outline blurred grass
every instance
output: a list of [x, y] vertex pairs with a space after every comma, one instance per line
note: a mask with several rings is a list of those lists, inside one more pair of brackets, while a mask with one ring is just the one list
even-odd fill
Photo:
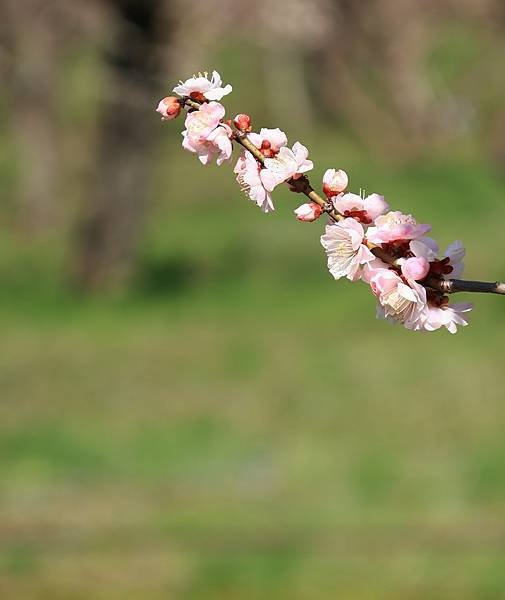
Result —
[[[83, 297], [63, 285], [71, 259], [69, 245], [60, 232], [52, 240], [21, 240], [5, 218], [0, 244], [0, 318], [2, 353], [0, 364], [0, 597], [54, 600], [168, 598], [316, 600], [321, 599], [496, 599], [505, 597], [505, 502], [503, 356], [504, 305], [498, 297], [477, 297], [471, 325], [457, 334], [414, 334], [374, 320], [374, 300], [365, 287], [331, 280], [318, 239], [321, 226], [297, 223], [291, 212], [299, 199], [285, 190], [276, 191], [276, 214], [265, 216], [240, 194], [229, 169], [202, 169], [194, 158], [180, 151], [178, 127], [168, 124], [150, 192], [152, 209], [141, 245], [133, 291], [121, 296]], [[290, 139], [306, 142], [316, 165], [312, 181], [318, 182], [327, 166], [346, 168], [353, 186], [384, 193], [392, 206], [431, 223], [442, 247], [458, 237], [468, 246], [467, 276], [477, 278], [504, 277], [503, 233], [505, 180], [470, 145], [460, 144], [412, 163], [395, 166], [388, 156], [377, 157], [337, 131], [290, 131]], [[256, 96], [247, 104], [263, 126], [261, 100]], [[229, 101], [237, 111], [250, 101], [246, 91]], [[1, 176], [12, 182], [9, 163], [0, 159]]]
[[[13, 314], [3, 321], [2, 402], [0, 458], [2, 477], [1, 564], [4, 597], [63, 598], [264, 598], [483, 598], [499, 598], [503, 589], [503, 504], [505, 497], [501, 331], [504, 318], [491, 309], [494, 299], [482, 299], [475, 323], [454, 338], [448, 335], [416, 336], [374, 321], [366, 290], [328, 283], [328, 290], [266, 285], [261, 290], [237, 289], [223, 302], [224, 289], [157, 303], [83, 305], [59, 317]], [[311, 311], [311, 304], [326, 304], [335, 293], [335, 310]]]
[[[328, 276], [317, 238], [319, 226], [299, 224], [291, 216], [293, 195], [281, 191], [276, 197], [279, 213], [265, 217], [239, 195], [226, 170], [199, 170], [195, 177], [193, 156], [181, 155], [171, 164], [199, 216], [182, 208], [176, 197], [159, 199], [158, 216], [149, 224], [136, 292], [126, 297], [85, 299], [62, 291], [54, 274], [63, 261], [45, 262], [36, 289], [25, 278], [37, 275], [37, 260], [16, 253], [18, 264], [34, 265], [20, 276], [10, 255], [2, 254], [5, 284], [0, 295], [2, 338], [0, 441], [1, 492], [0, 559], [2, 595], [7, 598], [301, 598], [502, 598], [505, 584], [504, 537], [505, 482], [503, 429], [505, 418], [502, 387], [505, 310], [497, 297], [477, 297], [472, 325], [453, 337], [448, 334], [416, 335], [374, 320], [374, 302], [364, 286], [336, 283]], [[395, 205], [435, 223], [435, 235], [447, 243], [459, 236], [468, 244], [468, 276], [503, 276], [502, 235], [504, 181], [480, 164], [425, 164], [398, 170], [351, 158], [353, 181], [362, 174]], [[160, 189], [170, 189], [162, 172]]]

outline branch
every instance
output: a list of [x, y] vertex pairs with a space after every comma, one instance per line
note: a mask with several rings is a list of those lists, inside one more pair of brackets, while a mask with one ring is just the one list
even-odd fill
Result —
[[[465, 280], [453, 279], [449, 279], [436, 282], [429, 281], [425, 282], [428, 287], [434, 287], [446, 294], [450, 294], [458, 292], [489, 293], [494, 294], [505, 295], [505, 283], [499, 282], [486, 282]], [[433, 284], [435, 283], [436, 287]]]
[[[448, 279], [442, 276], [430, 275], [420, 282], [426, 287], [437, 291], [445, 295], [459, 292], [488, 293], [505, 295], [505, 283], [497, 282], [490, 282], [470, 281], [455, 279]], [[335, 222], [340, 221], [346, 217], [336, 211], [333, 204], [317, 193], [311, 185], [306, 174], [299, 177], [289, 179], [283, 183], [288, 185], [291, 191], [303, 194], [312, 202], [318, 205]], [[255, 146], [248, 138], [247, 133], [235, 127], [231, 138], [252, 154], [261, 165], [265, 165], [265, 158], [260, 149]], [[381, 247], [365, 240], [363, 242], [378, 259], [398, 269], [398, 260]], [[200, 110], [202, 101], [184, 97], [179, 103], [188, 107], [190, 111]], [[231, 121], [226, 122], [231, 125]]]
[[377, 300], [376, 316], [415, 331], [434, 331], [445, 327], [451, 334], [469, 323], [467, 314], [473, 307], [467, 303], [450, 304], [448, 295], [458, 292], [505, 294], [505, 283], [470, 281], [448, 278], [450, 273], [462, 273], [465, 250], [460, 241], [451, 244], [440, 259], [438, 244], [425, 235], [432, 227], [428, 224], [418, 223], [413, 216], [390, 208], [384, 197], [378, 194], [363, 196], [347, 192], [348, 175], [341, 169], [327, 169], [323, 176], [322, 195], [314, 190], [306, 173], [314, 167], [306, 147], [297, 142], [289, 149], [286, 135], [279, 129], [262, 129], [260, 134], [252, 132], [251, 117], [243, 112], [232, 119], [225, 119], [225, 107], [217, 100], [233, 91], [230, 83], [223, 87], [220, 74], [213, 70], [210, 78], [207, 72], [197, 74], [173, 88], [177, 96], [167, 96], [160, 101], [156, 109], [163, 121], [175, 119], [185, 107], [188, 113], [183, 134], [183, 148], [197, 155], [204, 165], [215, 160], [219, 166], [232, 158], [234, 141], [245, 149], [234, 169], [241, 190], [265, 212], [273, 211], [272, 190], [281, 183], [286, 183], [291, 191], [305, 195], [309, 200], [294, 211], [300, 221], [313, 222], [325, 214], [334, 222], [327, 224], [320, 241], [326, 252], [328, 269], [336, 281], [344, 277], [352, 281], [364, 281]]

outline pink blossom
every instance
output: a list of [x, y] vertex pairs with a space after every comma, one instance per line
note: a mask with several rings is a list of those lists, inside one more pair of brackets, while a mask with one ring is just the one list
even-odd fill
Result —
[[207, 165], [216, 157], [218, 166], [222, 165], [226, 161], [230, 160], [232, 155], [232, 144], [230, 139], [231, 129], [225, 124], [219, 126], [209, 134], [205, 140], [197, 143], [191, 142], [189, 138], [185, 136], [182, 146], [186, 149], [197, 154], [199, 159], [202, 164]]
[[423, 279], [427, 276], [430, 269], [430, 265], [427, 259], [423, 257], [411, 257], [413, 258], [401, 259], [399, 262], [401, 266], [401, 270], [403, 275], [406, 279], [411, 280], [418, 281]]
[[277, 155], [273, 158], [266, 158], [264, 163], [266, 168], [262, 178], [265, 187], [271, 191], [277, 185], [292, 178], [298, 178], [304, 173], [312, 169], [313, 165], [312, 161], [308, 160], [308, 149], [297, 141], [291, 149], [285, 147], [281, 147]]
[[472, 309], [472, 304], [460, 304], [440, 306], [436, 306], [427, 300], [426, 288], [410, 279], [407, 284], [392, 270], [381, 269], [376, 271], [369, 281], [372, 291], [379, 299], [379, 304], [377, 308], [377, 318], [384, 318], [390, 321], [403, 323], [406, 328], [416, 330], [433, 331], [445, 326], [451, 333], [456, 333], [458, 325], [464, 326], [468, 324], [467, 318], [464, 314]]
[[329, 198], [336, 196], [342, 192], [347, 188], [348, 184], [348, 177], [345, 171], [341, 170], [329, 169], [324, 173], [323, 180], [323, 191], [325, 195]]
[[388, 264], [384, 262], [380, 259], [376, 257], [373, 258], [375, 259], [363, 265], [362, 277], [361, 278], [365, 283], [370, 283], [371, 279], [376, 275], [379, 270], [387, 270], [390, 268]]
[[232, 150], [232, 144], [230, 139], [231, 131], [230, 127], [225, 124], [221, 124], [220, 120], [224, 117], [225, 111], [223, 106], [217, 102], [211, 102], [202, 105], [198, 111], [188, 113], [185, 123], [186, 129], [183, 133], [183, 147], [191, 152], [196, 153], [203, 164], [208, 164], [216, 155], [218, 165], [231, 158]]
[[380, 295], [391, 289], [393, 285], [397, 283], [397, 279], [401, 280], [395, 272], [387, 268], [383, 269], [377, 269], [375, 274], [371, 277], [369, 282], [373, 293], [375, 296], [380, 297]]
[[347, 193], [336, 196], [332, 201], [335, 208], [340, 214], [351, 216], [360, 220], [365, 223], [371, 223], [378, 217], [388, 211], [389, 207], [383, 196], [374, 193], [362, 199], [358, 194], [351, 193]]
[[221, 100], [223, 96], [229, 94], [232, 90], [232, 86], [229, 84], [222, 88], [222, 81], [218, 71], [213, 71], [211, 80], [208, 79], [208, 73], [195, 75], [184, 82], [181, 81], [180, 85], [174, 87], [173, 91], [183, 97], [192, 97], [198, 99], [200, 95], [205, 99], [210, 100]]
[[262, 128], [259, 134], [253, 132], [248, 135], [248, 139], [259, 149], [267, 151], [269, 152], [263, 152], [266, 157], [272, 158], [279, 152], [280, 148], [286, 146], [288, 142], [286, 134], [278, 128], [272, 129], [266, 128]]
[[464, 326], [468, 324], [468, 318], [463, 315], [473, 309], [473, 304], [460, 304], [447, 305], [439, 307], [428, 304], [423, 328], [428, 331], [434, 331], [444, 326], [451, 334], [457, 333], [457, 325]]
[[266, 213], [274, 210], [274, 207], [270, 191], [266, 190], [262, 182], [261, 175], [264, 170], [251, 153], [246, 151], [239, 158], [233, 171], [237, 174], [237, 181], [240, 185], [242, 189], [249, 197], [255, 203]]
[[188, 113], [185, 120], [186, 132], [184, 132], [188, 138], [189, 142], [196, 144], [204, 142], [213, 130], [219, 125], [221, 120], [225, 115], [225, 108], [218, 102], [210, 102], [202, 105], [199, 110]]
[[422, 236], [430, 230], [431, 226], [427, 224], [418, 224], [416, 220], [410, 215], [406, 215], [398, 211], [391, 211], [384, 215], [378, 216], [375, 220], [375, 226], [368, 229], [367, 233], [367, 237], [372, 243], [379, 244], [402, 240], [410, 240], [418, 238]]
[[297, 219], [301, 221], [308, 222], [312, 222], [318, 219], [323, 212], [321, 206], [314, 202], [310, 202], [301, 205], [294, 211]]
[[177, 117], [181, 110], [181, 104], [178, 99], [172, 96], [170, 96], [162, 99], [159, 103], [156, 110], [162, 117], [162, 121], [171, 120]]
[[426, 307], [426, 291], [424, 287], [412, 281], [407, 286], [393, 270], [378, 270], [370, 281], [371, 289], [379, 300], [377, 307], [377, 317], [386, 319], [390, 322], [403, 324], [407, 329], [416, 330], [422, 329], [425, 317]]
[[326, 226], [326, 232], [321, 238], [321, 243], [325, 249], [328, 259], [328, 267], [335, 280], [345, 276], [352, 281], [360, 279], [362, 270], [361, 266], [369, 262], [374, 260], [374, 256], [368, 248], [363, 244], [364, 238], [364, 230], [362, 225], [354, 219], [350, 218], [346, 218], [334, 224], [330, 224]]

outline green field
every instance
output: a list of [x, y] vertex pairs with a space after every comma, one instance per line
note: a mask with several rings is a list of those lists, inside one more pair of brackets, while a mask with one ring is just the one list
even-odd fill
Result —
[[[2, 598], [66, 600], [83, 599], [308, 600], [331, 599], [499, 599], [505, 595], [505, 394], [503, 390], [505, 305], [500, 297], [476, 296], [471, 325], [453, 336], [445, 332], [417, 335], [375, 320], [374, 300], [365, 286], [333, 281], [326, 270], [318, 238], [321, 224], [303, 225], [290, 216], [297, 198], [283, 189], [274, 197], [280, 210], [266, 217], [238, 193], [229, 171], [199, 168], [193, 156], [183, 155], [156, 176], [152, 219], [147, 223], [134, 291], [120, 296], [86, 298], [62, 289], [60, 282], [67, 256], [60, 246], [41, 247], [5, 234], [0, 265], [3, 281], [0, 297], [1, 358], [0, 365], [0, 594]], [[353, 185], [384, 193], [392, 206], [432, 223], [442, 246], [459, 237], [468, 246], [467, 276], [493, 279], [505, 276], [503, 241], [505, 181], [487, 167], [463, 159], [398, 168], [367, 159], [357, 151], [314, 136], [304, 141], [317, 150], [315, 182], [327, 166], [347, 167]], [[167, 156], [176, 147], [168, 133]]]

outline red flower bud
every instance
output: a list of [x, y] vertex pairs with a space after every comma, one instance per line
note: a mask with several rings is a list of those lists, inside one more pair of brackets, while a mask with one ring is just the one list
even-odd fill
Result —
[[250, 116], [246, 114], [237, 114], [234, 119], [234, 123], [238, 130], [242, 132], [248, 133], [252, 131], [251, 120]]
[[179, 99], [175, 97], [172, 96], [164, 98], [160, 101], [156, 110], [161, 116], [162, 120], [170, 120], [176, 118], [180, 114], [181, 108], [181, 103]]
[[297, 219], [301, 221], [308, 222], [312, 222], [319, 218], [324, 210], [319, 205], [313, 202], [303, 204], [294, 211]]

